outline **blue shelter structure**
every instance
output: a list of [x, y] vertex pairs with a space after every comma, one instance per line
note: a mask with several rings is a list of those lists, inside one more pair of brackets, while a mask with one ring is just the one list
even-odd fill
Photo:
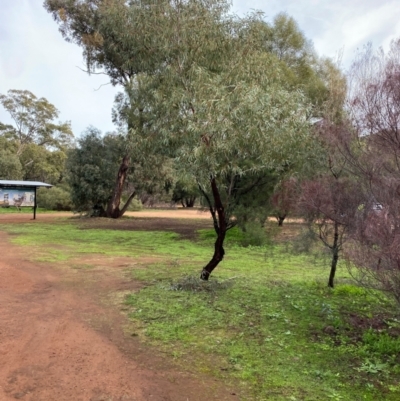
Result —
[[53, 186], [46, 183], [35, 181], [27, 181], [5, 180], [0, 180], [0, 207], [4, 207], [15, 206], [19, 208], [21, 207], [28, 206], [33, 207], [33, 219], [36, 219], [37, 199], [36, 201], [37, 187], [45, 187], [49, 188]]

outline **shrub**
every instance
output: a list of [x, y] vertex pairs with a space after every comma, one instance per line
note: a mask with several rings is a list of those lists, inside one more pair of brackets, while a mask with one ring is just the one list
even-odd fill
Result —
[[352, 296], [350, 297], [358, 296], [362, 296], [366, 294], [366, 290], [363, 288], [354, 285], [348, 284], [345, 284], [335, 287], [333, 291], [334, 295]]
[[240, 242], [241, 245], [245, 247], [250, 246], [260, 246], [267, 245], [271, 244], [272, 240], [275, 235], [277, 231], [274, 224], [274, 227], [272, 227], [267, 222], [266, 227], [261, 225], [258, 221], [250, 221], [252, 222], [247, 222], [244, 226], [243, 232], [243, 236]]
[[44, 208], [49, 210], [66, 211], [70, 211], [72, 207], [72, 201], [71, 203], [70, 193], [66, 189], [59, 187], [54, 187], [49, 189], [45, 188], [38, 188], [37, 193], [37, 203], [38, 207]]
[[[131, 203], [128, 208], [128, 211], [139, 211], [143, 209], [143, 205], [141, 201], [138, 199], [134, 198], [131, 202]], [[123, 202], [125, 203], [125, 201], [123, 198]]]
[[382, 355], [398, 355], [400, 352], [400, 338], [391, 336], [385, 332], [381, 333], [377, 333], [370, 329], [363, 334], [363, 340], [364, 344], [368, 347], [368, 349], [374, 352], [378, 353]]

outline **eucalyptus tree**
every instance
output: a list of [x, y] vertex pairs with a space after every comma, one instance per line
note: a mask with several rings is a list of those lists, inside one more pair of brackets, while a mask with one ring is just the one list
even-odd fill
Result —
[[14, 154], [4, 149], [0, 149], [0, 179], [5, 180], [19, 180], [23, 178], [22, 173], [22, 166], [18, 157]]
[[[138, 78], [142, 74], [152, 75], [163, 66], [168, 65], [169, 61], [179, 49], [179, 43], [170, 40], [175, 28], [172, 24], [173, 19], [185, 18], [198, 19], [200, 24], [209, 14], [227, 4], [223, 1], [192, 0], [188, 1], [176, 0], [133, 0], [128, 2], [124, 0], [45, 0], [44, 6], [60, 26], [60, 32], [66, 40], [75, 43], [82, 48], [88, 74], [107, 74], [112, 85], [120, 85], [131, 102], [132, 115], [142, 114], [144, 109], [139, 100], [140, 96], [131, 96], [134, 87], [136, 92], [141, 91]], [[129, 136], [126, 149], [122, 155], [120, 167], [117, 173], [114, 188], [107, 210], [108, 217], [117, 217], [121, 215], [119, 207], [124, 186], [130, 168], [136, 156], [132, 157], [132, 137], [141, 131], [142, 118], [127, 118]], [[192, 45], [187, 55], [194, 54], [205, 44], [196, 41], [195, 31], [191, 31]]]
[[[90, 126], [77, 141], [77, 146], [69, 151], [66, 167], [67, 181], [70, 187], [71, 197], [73, 208], [76, 212], [86, 213], [91, 216], [107, 217], [107, 209], [115, 182], [115, 177], [119, 168], [120, 156], [124, 149], [126, 140], [122, 134], [108, 133], [104, 135], [97, 129]], [[153, 155], [149, 155], [147, 166], [151, 164], [153, 168], [143, 168], [145, 164], [141, 162], [132, 165], [128, 172], [122, 193], [121, 208], [118, 212], [122, 216], [128, 209], [135, 196], [139, 197], [146, 193], [160, 192], [170, 177], [171, 173], [168, 164], [160, 165]]]
[[[104, 74], [108, 76], [112, 85], [129, 86], [137, 74], [143, 71], [151, 70], [153, 58], [150, 47], [146, 47], [146, 43], [151, 43], [151, 37], [147, 36], [148, 31], [143, 25], [148, 23], [148, 19], [144, 18], [142, 11], [146, 8], [138, 6], [141, 2], [131, 2], [129, 6], [126, 1], [120, 0], [47, 0], [43, 3], [47, 11], [51, 13], [56, 22], [60, 25], [60, 32], [67, 41], [75, 43], [82, 48], [88, 74]], [[116, 175], [114, 189], [107, 208], [107, 216], [112, 217], [120, 217], [121, 214], [119, 208], [124, 187], [131, 161], [130, 153], [126, 148], [121, 156], [120, 167]]]
[[26, 90], [10, 90], [5, 94], [0, 94], [0, 103], [9, 114], [14, 123], [10, 124], [0, 124], [0, 136], [4, 159], [2, 163], [2, 176], [11, 178], [16, 177], [28, 180], [36, 180], [47, 181], [55, 184], [62, 179], [64, 165], [67, 150], [72, 144], [73, 133], [69, 122], [56, 122], [60, 112], [46, 98], [38, 98], [32, 93]]
[[271, 24], [259, 18], [251, 21], [245, 28], [243, 35], [251, 35], [259, 47], [267, 52], [274, 54], [282, 63], [282, 75], [284, 72], [287, 85], [293, 88], [301, 88], [302, 92], [306, 95], [313, 105], [309, 112], [314, 116], [320, 114], [320, 108], [327, 99], [329, 94], [329, 90], [326, 82], [326, 65], [330, 64], [329, 60], [321, 59], [314, 50], [312, 42], [306, 38], [304, 34], [299, 27], [296, 21], [285, 13], [280, 13], [274, 17]]
[[105, 211], [110, 197], [110, 189], [113, 185], [116, 172], [118, 169], [119, 156], [122, 145], [122, 140], [118, 136], [112, 135], [102, 135], [100, 131], [93, 127], [89, 127], [77, 141], [76, 147], [70, 150], [67, 161], [67, 178], [71, 191], [71, 197], [73, 208], [76, 212], [84, 212], [91, 215], [102, 216], [106, 215]]
[[[216, 237], [213, 257], [201, 271], [201, 278], [206, 280], [225, 255], [224, 242], [227, 231], [235, 225], [234, 211], [240, 197], [246, 194], [257, 193], [257, 182], [263, 174], [282, 171], [286, 166], [299, 161], [307, 152], [309, 136], [309, 125], [307, 117], [310, 113], [310, 102], [300, 90], [292, 88], [285, 78], [288, 67], [275, 55], [261, 47], [256, 36], [246, 30], [258, 21], [257, 16], [252, 16], [244, 20], [228, 17], [221, 8], [209, 9], [197, 7], [197, 18], [182, 18], [182, 13], [170, 16], [171, 29], [163, 31], [169, 37], [168, 43], [170, 55], [168, 63], [153, 74], [147, 83], [148, 103], [153, 115], [146, 139], [161, 151], [165, 151], [176, 161], [175, 166], [193, 177], [207, 203], [213, 220]], [[179, 25], [179, 30], [172, 28]]]
[[54, 120], [58, 117], [59, 113], [54, 105], [44, 98], [37, 98], [32, 92], [25, 90], [9, 90], [6, 95], [0, 93], [0, 103], [9, 114], [15, 124], [11, 125], [0, 125], [0, 135], [13, 140], [16, 145], [16, 152], [17, 156], [21, 155], [25, 147], [29, 144], [35, 144], [43, 147], [59, 149], [69, 144], [73, 136], [71, 128], [69, 123], [56, 123]]

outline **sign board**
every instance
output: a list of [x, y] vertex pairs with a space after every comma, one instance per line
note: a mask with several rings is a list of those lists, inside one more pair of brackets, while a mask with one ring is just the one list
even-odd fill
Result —
[[14, 206], [18, 208], [27, 206], [28, 207], [35, 207], [35, 189], [31, 187], [21, 187], [15, 188], [9, 187], [7, 188], [0, 188], [0, 207], [7, 207]]

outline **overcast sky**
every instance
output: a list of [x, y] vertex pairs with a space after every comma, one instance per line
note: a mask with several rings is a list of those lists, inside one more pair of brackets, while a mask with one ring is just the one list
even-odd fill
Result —
[[[104, 132], [115, 130], [110, 117], [114, 98], [119, 89], [110, 85], [100, 86], [107, 83], [107, 76], [89, 76], [76, 67], [85, 68], [80, 50], [76, 45], [65, 42], [58, 31], [58, 26], [42, 7], [42, 0], [0, 0], [0, 93], [4, 94], [10, 89], [27, 89], [39, 97], [45, 97], [59, 109], [61, 121], [70, 120], [74, 132], [77, 137], [91, 124]], [[264, 11], [266, 20], [271, 20], [278, 12], [285, 12], [295, 18], [307, 38], [312, 40], [318, 54], [336, 58], [339, 52], [343, 50], [342, 63], [345, 69], [350, 64], [356, 50], [371, 41], [375, 47], [382, 46], [386, 49], [392, 39], [400, 36], [400, 0], [288, 0], [233, 0], [233, 10], [240, 15], [254, 9]], [[0, 105], [0, 122], [10, 122], [6, 113]]]

